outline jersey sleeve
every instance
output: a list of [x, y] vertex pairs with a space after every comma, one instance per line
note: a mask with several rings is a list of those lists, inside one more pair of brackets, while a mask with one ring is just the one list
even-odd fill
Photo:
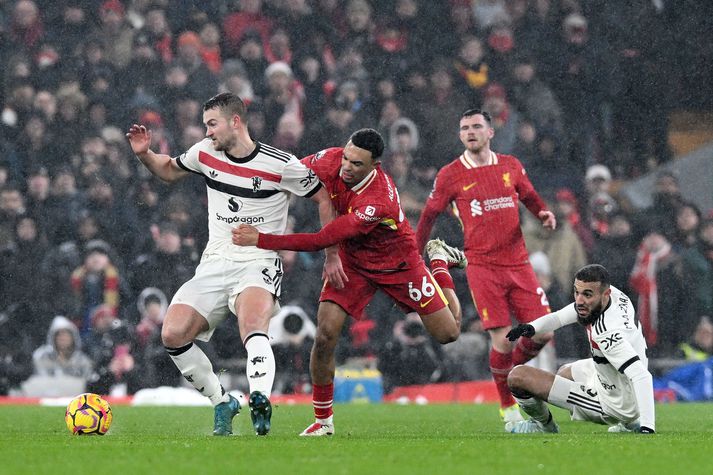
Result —
[[319, 179], [313, 170], [309, 168], [302, 162], [293, 156], [287, 163], [283, 169], [281, 181], [281, 186], [295, 195], [309, 197], [316, 193], [322, 186]]
[[558, 329], [562, 327], [577, 322], [577, 315], [574, 303], [573, 303], [557, 311], [542, 316], [530, 323], [535, 329], [536, 333], [550, 332]]
[[450, 182], [447, 169], [442, 169], [435, 178], [432, 190], [428, 197], [420, 216], [416, 231], [416, 240], [419, 251], [423, 250], [438, 216], [448, 205], [454, 198], [451, 188], [446, 185]]
[[334, 162], [341, 159], [341, 148], [328, 148], [303, 158], [301, 161], [304, 165], [313, 171], [322, 182], [326, 184], [331, 177], [333, 169], [339, 165]]
[[619, 327], [596, 334], [592, 333], [592, 338], [611, 365], [618, 371], [628, 377], [631, 383], [640, 413], [640, 424], [651, 429], [655, 429], [655, 415], [652, 377], [641, 358], [627, 338], [626, 332], [637, 331]]
[[540, 211], [546, 210], [547, 208], [544, 202], [533, 186], [523, 166], [518, 160], [514, 159], [515, 176], [517, 176], [516, 189], [520, 200], [533, 215], [537, 217]]
[[186, 171], [203, 175], [199, 160], [199, 152], [202, 142], [198, 142], [191, 147], [188, 150], [177, 157], [173, 158], [178, 166]]

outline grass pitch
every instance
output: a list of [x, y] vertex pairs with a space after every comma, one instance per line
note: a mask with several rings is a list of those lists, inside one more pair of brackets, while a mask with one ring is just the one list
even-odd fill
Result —
[[657, 435], [608, 434], [604, 426], [571, 422], [563, 411], [555, 411], [561, 434], [516, 435], [504, 433], [494, 405], [448, 405], [404, 406], [381, 404], [377, 405], [339, 405], [335, 408], [336, 435], [329, 438], [303, 438], [296, 435], [312, 421], [312, 407], [282, 405], [274, 407], [273, 428], [269, 436], [257, 438], [251, 429], [249, 414], [245, 410], [233, 421], [237, 436], [223, 438], [211, 437], [213, 410], [209, 407], [141, 407], [115, 406], [113, 427], [106, 436], [71, 436], [64, 425], [64, 407], [0, 406], [0, 474], [123, 474], [299, 474], [516, 474], [617, 474], [640, 473], [663, 474], [711, 474], [713, 469], [710, 452], [713, 447], [713, 405], [697, 404], [657, 405]]

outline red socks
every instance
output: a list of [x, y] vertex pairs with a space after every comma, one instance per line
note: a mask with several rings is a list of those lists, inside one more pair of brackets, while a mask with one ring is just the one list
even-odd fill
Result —
[[435, 259], [430, 261], [430, 266], [434, 279], [442, 289], [448, 288], [449, 289], [455, 289], [455, 287], [451, 276], [448, 270], [448, 265], [446, 261], [438, 259]]
[[512, 353], [512, 365], [513, 367], [527, 362], [536, 356], [544, 346], [544, 344], [539, 343], [529, 338], [519, 338]]
[[507, 379], [509, 372], [513, 369], [512, 354], [503, 354], [491, 348], [489, 357], [490, 369], [500, 398], [501, 406], [503, 408], [512, 406], [516, 403], [507, 384]]
[[316, 419], [326, 419], [333, 415], [333, 406], [334, 384], [332, 383], [326, 385], [313, 385], [313, 406]]

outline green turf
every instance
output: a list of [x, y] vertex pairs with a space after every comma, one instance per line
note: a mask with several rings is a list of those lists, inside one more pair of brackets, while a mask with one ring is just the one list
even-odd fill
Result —
[[516, 435], [504, 433], [494, 405], [448, 405], [404, 406], [384, 405], [340, 405], [336, 407], [336, 435], [330, 438], [301, 438], [296, 435], [312, 420], [311, 407], [281, 405], [274, 409], [272, 433], [260, 439], [251, 432], [249, 413], [241, 413], [234, 422], [239, 435], [228, 438], [212, 437], [212, 408], [160, 408], [115, 406], [113, 426], [107, 436], [71, 436], [64, 425], [64, 408], [25, 406], [0, 406], [0, 474], [195, 474], [274, 474], [293, 473], [316, 474], [531, 474], [711, 474], [713, 470], [710, 453], [713, 446], [713, 406], [701, 404], [657, 405], [658, 435], [608, 434], [603, 426], [570, 421], [562, 411], [555, 412], [562, 433], [553, 435]]

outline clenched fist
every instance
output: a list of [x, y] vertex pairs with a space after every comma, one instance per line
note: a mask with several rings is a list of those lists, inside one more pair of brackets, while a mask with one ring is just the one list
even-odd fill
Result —
[[233, 228], [232, 233], [232, 240], [233, 244], [241, 246], [256, 246], [258, 242], [259, 232], [255, 227], [250, 225], [244, 224], [240, 224], [237, 228]]

